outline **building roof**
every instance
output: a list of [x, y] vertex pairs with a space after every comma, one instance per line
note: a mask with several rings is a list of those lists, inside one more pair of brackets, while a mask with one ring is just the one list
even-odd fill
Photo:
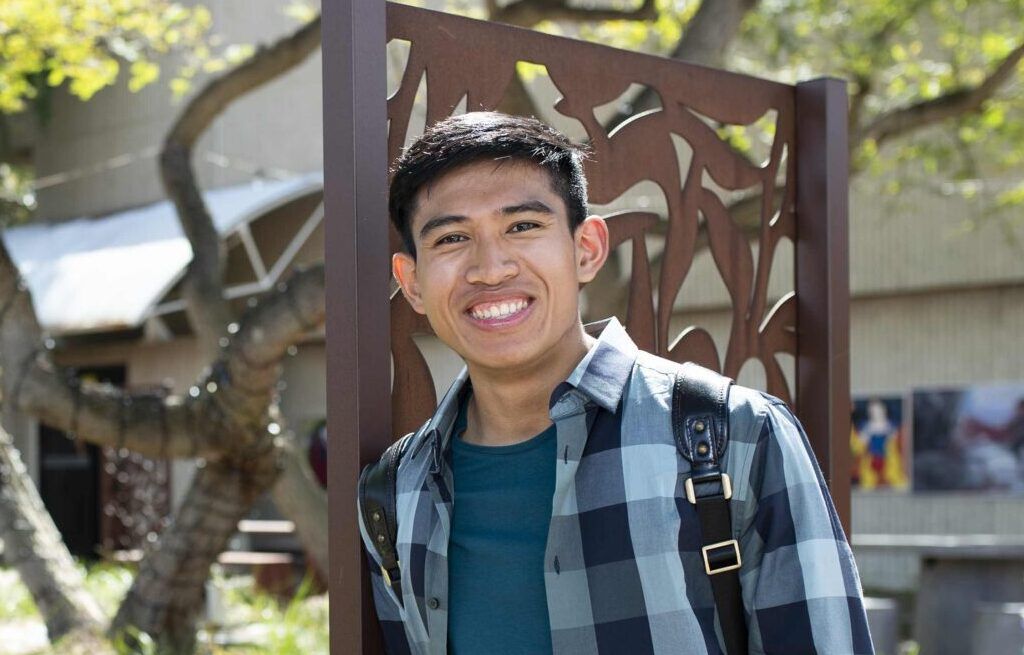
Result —
[[[181, 228], [176, 212], [170, 201], [156, 203], [95, 218], [83, 218], [54, 223], [29, 224], [5, 230], [2, 237], [10, 254], [31, 292], [36, 313], [43, 329], [54, 335], [139, 327], [183, 274], [192, 257], [191, 247]], [[282, 181], [256, 182], [206, 191], [203, 195], [218, 231], [223, 238], [247, 226], [254, 219], [290, 201], [322, 189], [323, 173], [311, 173]]]

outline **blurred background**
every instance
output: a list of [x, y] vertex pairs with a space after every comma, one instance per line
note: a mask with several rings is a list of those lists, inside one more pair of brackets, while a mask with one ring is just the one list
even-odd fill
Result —
[[[324, 466], [327, 440], [323, 315], [295, 291], [324, 258], [322, 113], [318, 4], [275, 0], [63, 0], [5, 0], [0, 6], [0, 220], [3, 226], [2, 309], [5, 449], [0, 510], [0, 576], [11, 591], [0, 598], [0, 653], [45, 652], [60, 636], [104, 632], [108, 621], [137, 629], [126, 648], [169, 643], [163, 632], [186, 632], [201, 652], [326, 653]], [[820, 2], [816, 0], [654, 0], [615, 2], [430, 0], [423, 6], [792, 83], [825, 75], [848, 79], [850, 99], [850, 305], [852, 540], [870, 608], [879, 653], [1021, 653], [1023, 640], [1024, 545], [1024, 1], [1006, 0]], [[266, 401], [246, 419], [255, 433], [293, 454], [283, 476], [239, 495], [211, 576], [194, 583], [203, 601], [192, 622], [177, 627], [165, 614], [126, 610], [120, 599], [160, 597], [132, 574], [157, 552], [173, 515], [222, 488], [194, 483], [210, 457], [206, 443], [177, 446], [176, 407], [203, 424], [237, 410], [227, 392], [245, 385], [233, 347], [254, 323], [234, 319], [260, 307], [295, 316], [301, 326], [282, 341], [277, 376], [260, 382]], [[85, 581], [69, 587], [97, 599], [94, 616], [57, 619], [37, 592], [51, 583], [24, 563], [61, 547], [31, 507], [28, 479]], [[729, 298], [709, 252], [699, 253], [675, 306], [674, 326], [702, 325], [724, 353], [731, 321]], [[579, 141], [587, 138], [580, 125], [553, 108], [560, 95], [543, 67], [523, 62], [501, 109], [541, 117]], [[624, 314], [629, 255], [623, 246], [587, 293], [585, 320]], [[767, 156], [775, 124], [768, 116], [749, 126], [714, 126], [721, 139], [756, 162]], [[639, 85], [600, 109], [602, 123], [616, 124], [658, 105]], [[597, 213], [636, 207], [665, 215], [665, 195], [652, 183], [640, 183]], [[439, 343], [421, 339], [440, 391], [460, 365]], [[773, 302], [793, 288], [792, 254], [783, 245], [768, 293]], [[393, 40], [388, 46], [389, 94], [398, 88], [409, 44]], [[205, 305], [201, 282], [207, 264], [220, 273], [217, 301]], [[406, 139], [423, 129], [427, 86], [423, 79]], [[753, 360], [742, 368], [738, 382], [763, 388], [766, 372]], [[36, 366], [62, 371], [54, 387], [34, 383]], [[170, 427], [139, 409], [147, 398], [171, 416]], [[744, 226], [744, 197], [730, 197], [733, 218]], [[792, 389], [794, 361], [780, 358]], [[681, 138], [675, 145], [682, 162], [690, 148]], [[656, 257], [663, 245], [652, 237], [648, 249]], [[294, 310], [274, 309], [282, 297]]]

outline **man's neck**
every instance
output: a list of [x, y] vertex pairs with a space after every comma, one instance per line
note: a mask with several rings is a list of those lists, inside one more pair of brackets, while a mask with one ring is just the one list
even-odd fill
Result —
[[467, 442], [491, 446], [509, 445], [527, 440], [543, 431], [550, 425], [549, 402], [551, 394], [557, 385], [565, 380], [596, 342], [594, 338], [586, 334], [581, 324], [565, 335], [555, 348], [528, 368], [513, 370], [487, 369], [469, 365], [469, 373], [473, 388], [473, 394], [467, 407], [467, 428], [463, 438]]

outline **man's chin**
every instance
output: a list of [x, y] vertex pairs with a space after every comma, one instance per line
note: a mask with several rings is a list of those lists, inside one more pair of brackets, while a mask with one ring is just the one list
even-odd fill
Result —
[[509, 347], [495, 348], [474, 348], [467, 352], [460, 353], [471, 369], [476, 368], [500, 371], [505, 370], [512, 371], [530, 366], [538, 358], [535, 349], [537, 344], [530, 344], [525, 348], [513, 348]]

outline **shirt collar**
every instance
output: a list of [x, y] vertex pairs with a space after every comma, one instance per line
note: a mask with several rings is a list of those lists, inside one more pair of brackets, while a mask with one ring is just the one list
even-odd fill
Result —
[[588, 352], [565, 381], [609, 412], [616, 412], [639, 350], [616, 317], [612, 317], [586, 326], [587, 332], [592, 336], [598, 336], [598, 341]]
[[[552, 396], [552, 403], [566, 391], [565, 386], [569, 385], [609, 412], [616, 412], [637, 355], [638, 349], [616, 317], [610, 318], [585, 325], [586, 332], [598, 339], [564, 382], [556, 387]], [[472, 389], [468, 369], [464, 366], [440, 402], [437, 409], [426, 427], [428, 439], [434, 443], [432, 468], [435, 473], [441, 469], [441, 456], [448, 448], [452, 430], [462, 399]]]

